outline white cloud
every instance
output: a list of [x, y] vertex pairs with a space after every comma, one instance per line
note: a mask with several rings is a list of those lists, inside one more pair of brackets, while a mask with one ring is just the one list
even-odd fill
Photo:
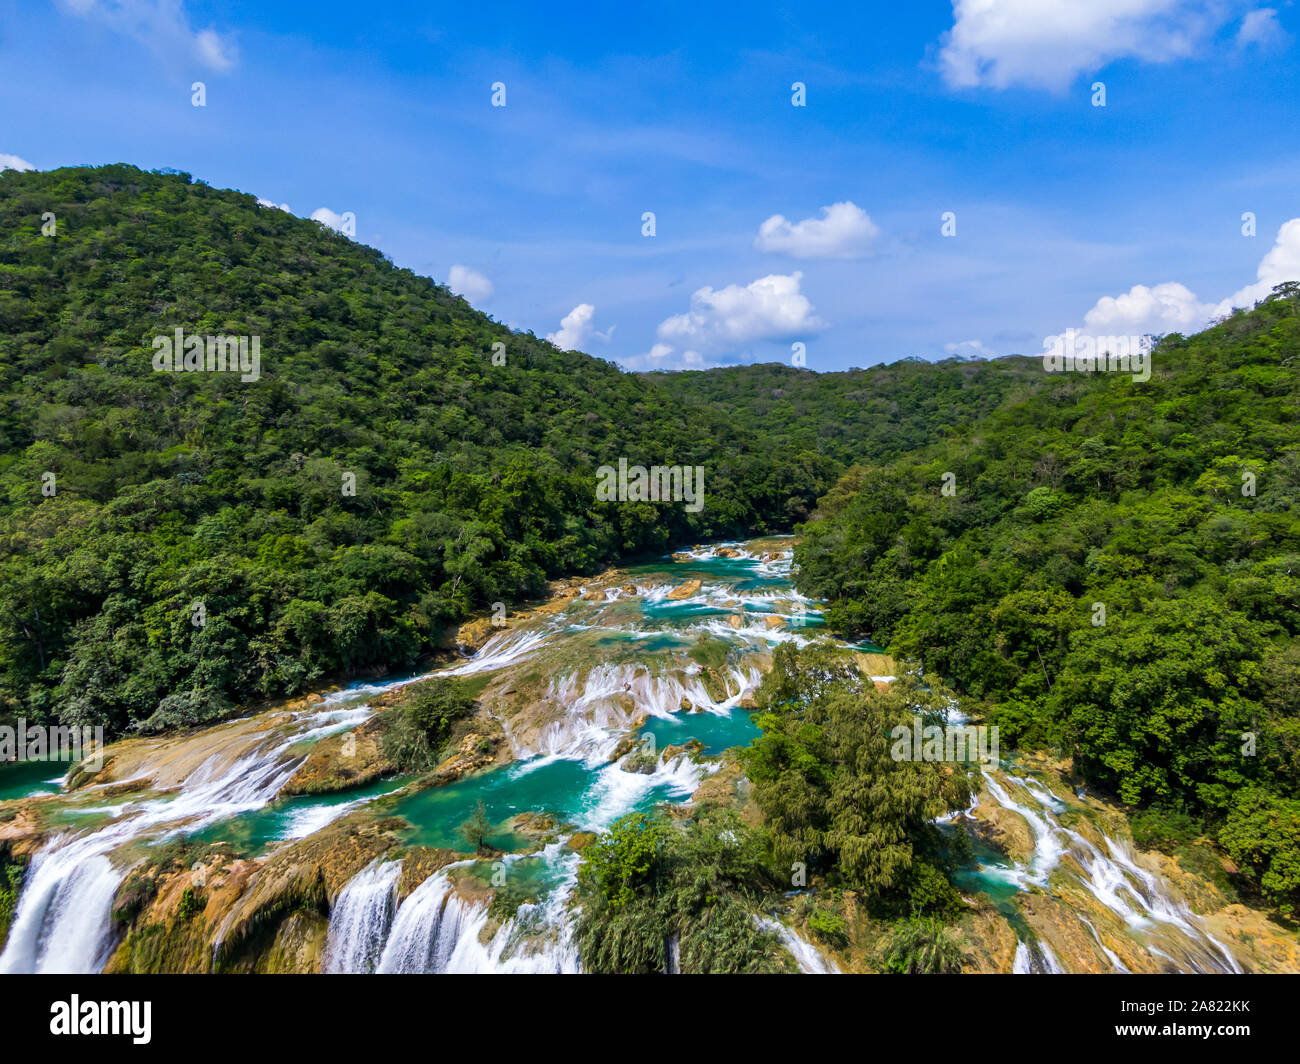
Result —
[[1102, 297], [1085, 316], [1085, 325], [1089, 332], [1101, 335], [1143, 335], [1147, 333], [1192, 332], [1204, 327], [1213, 313], [1214, 305], [1201, 303], [1193, 292], [1180, 283], [1167, 282], [1151, 286], [1135, 285], [1127, 292], [1115, 297]]
[[477, 304], [490, 299], [494, 292], [494, 286], [486, 276], [464, 265], [455, 264], [451, 266], [448, 279], [448, 287], [472, 304]]
[[229, 71], [237, 63], [237, 51], [232, 37], [209, 28], [197, 31], [192, 28], [182, 0], [61, 0], [62, 9], [73, 15], [93, 19], [117, 32], [134, 38], [166, 61], [195, 61], [205, 68], [219, 72]]
[[602, 333], [594, 329], [595, 307], [590, 304], [584, 303], [577, 306], [561, 319], [560, 328], [557, 332], [548, 334], [546, 339], [562, 350], [579, 350], [585, 347], [589, 340], [595, 338], [603, 342], [608, 341], [614, 331], [613, 327]]
[[210, 29], [198, 32], [195, 38], [198, 57], [206, 66], [219, 71], [227, 71], [235, 65], [236, 55], [232, 41]]
[[686, 369], [707, 369], [720, 364], [705, 359], [700, 352], [689, 349], [678, 352], [671, 344], [655, 343], [648, 353], [618, 360], [623, 367], [630, 371], [674, 371]]
[[989, 359], [997, 357], [997, 353], [988, 347], [980, 340], [974, 339], [957, 342], [946, 343], [943, 348], [947, 354], [959, 357], [975, 357]]
[[657, 329], [658, 338], [666, 344], [707, 352], [727, 351], [753, 341], [785, 338], [819, 332], [827, 325], [815, 315], [813, 306], [800, 290], [802, 274], [797, 271], [789, 275], [773, 274], [756, 280], [745, 286], [731, 285], [719, 290], [704, 286], [692, 294], [689, 311], [664, 320]]
[[1207, 327], [1214, 318], [1228, 314], [1236, 307], [1248, 309], [1268, 295], [1275, 286], [1285, 281], [1300, 280], [1300, 217], [1288, 221], [1280, 228], [1275, 243], [1257, 267], [1257, 280], [1217, 303], [1203, 302], [1185, 285], [1175, 282], [1167, 282], [1153, 286], [1135, 285], [1126, 293], [1101, 298], [1085, 316], [1087, 331], [1099, 335], [1136, 335], [1178, 332], [1189, 334]]
[[1285, 281], [1300, 280], [1300, 218], [1288, 220], [1280, 229], [1273, 246], [1263, 259], [1257, 269], [1257, 280], [1254, 284], [1244, 287], [1220, 303], [1215, 309], [1216, 314], [1226, 314], [1236, 307], [1248, 308], [1268, 295], [1275, 286]]
[[1283, 42], [1287, 36], [1277, 19], [1278, 11], [1272, 8], [1262, 8], [1250, 12], [1245, 15], [1235, 38], [1236, 45], [1243, 48], [1253, 44], [1262, 47], [1266, 47]]
[[33, 165], [17, 155], [0, 153], [0, 171], [8, 169], [12, 169], [16, 171], [28, 171], [34, 169]]
[[1241, 5], [1235, 0], [953, 0], [954, 26], [942, 37], [938, 60], [943, 79], [954, 88], [990, 87], [1003, 89], [1015, 84], [1060, 91], [1068, 87], [1080, 73], [1092, 73], [1116, 59], [1133, 58], [1156, 64], [1194, 55]]
[[276, 204], [274, 201], [259, 197], [256, 202], [263, 207], [278, 209], [291, 214], [290, 206], [286, 203]]
[[[345, 227], [349, 226], [349, 220], [346, 216], [347, 212], [340, 214], [326, 207], [319, 207], [311, 213], [310, 218], [346, 235], [353, 235], [345, 232]], [[354, 229], [354, 219], [351, 223]]]
[[774, 215], [763, 222], [753, 246], [761, 251], [786, 253], [798, 258], [813, 259], [838, 259], [859, 257], [869, 253], [879, 233], [879, 228], [866, 213], [849, 200], [821, 208], [822, 217], [805, 219], [792, 224], [782, 215]]

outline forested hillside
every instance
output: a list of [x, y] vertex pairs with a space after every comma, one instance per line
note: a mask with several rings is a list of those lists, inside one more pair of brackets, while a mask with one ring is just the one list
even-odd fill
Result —
[[1284, 909], [1300, 903], [1300, 520], [1300, 286], [1289, 284], [1258, 306], [1193, 337], [1168, 336], [1154, 349], [1154, 375], [1146, 384], [1121, 374], [1064, 374], [1059, 386], [994, 412], [981, 423], [915, 455], [854, 467], [825, 499], [796, 552], [801, 590], [831, 599], [828, 619], [838, 631], [867, 635], [982, 704], [1005, 741], [1060, 749], [1088, 781], [1135, 805], [1160, 809], [1162, 824], [1212, 828], [1234, 859]]
[[[298, 689], [322, 676], [375, 664], [401, 669], [439, 640], [446, 626], [495, 601], [515, 603], [560, 573], [590, 572], [618, 557], [698, 539], [789, 527], [835, 476], [833, 462], [756, 442], [727, 415], [685, 409], [674, 396], [604, 362], [507, 330], [438, 285], [323, 227], [178, 175], [118, 166], [0, 174], [0, 704], [7, 713], [121, 729], [209, 719], [250, 698]], [[594, 470], [622, 457], [634, 463], [704, 466], [706, 503], [698, 514], [678, 504], [597, 504]], [[223, 372], [155, 372], [152, 340], [178, 328], [189, 334], [258, 336], [262, 347], [258, 381]], [[191, 623], [199, 601], [207, 623]], [[41, 234], [50, 212], [57, 230]]]
[[958, 428], [976, 422], [1002, 405], [1017, 402], [1061, 382], [1043, 373], [1041, 359], [1015, 356], [991, 361], [946, 360], [935, 364], [913, 359], [864, 369], [819, 373], [774, 362], [708, 370], [644, 374], [645, 378], [706, 416], [720, 412], [731, 415], [753, 435], [778, 448], [816, 452], [843, 462], [878, 461], [902, 455], [943, 439]]

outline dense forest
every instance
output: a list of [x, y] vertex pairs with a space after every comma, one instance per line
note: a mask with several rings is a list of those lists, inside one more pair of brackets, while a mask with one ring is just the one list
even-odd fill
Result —
[[[835, 476], [832, 460], [754, 443], [734, 420], [692, 409], [612, 365], [506, 329], [440, 286], [323, 227], [175, 174], [118, 166], [0, 174], [0, 704], [31, 719], [107, 725], [111, 732], [212, 719], [239, 702], [300, 688], [323, 676], [377, 665], [407, 667], [471, 611], [537, 594], [550, 576], [594, 570], [616, 558], [710, 537], [791, 527]], [[674, 504], [596, 502], [595, 469], [622, 457], [631, 463], [705, 466], [706, 505], [696, 514]], [[260, 336], [260, 379], [245, 382], [234, 372], [155, 372], [153, 337], [186, 334]], [[42, 235], [47, 212], [54, 215], [55, 235]]]
[[937, 441], [1001, 407], [1057, 386], [1060, 379], [1043, 374], [1041, 359], [1013, 356], [993, 361], [944, 360], [935, 364], [914, 359], [863, 369], [823, 373], [772, 363], [706, 370], [643, 374], [647, 381], [665, 389], [691, 408], [729, 413], [754, 436], [781, 450], [814, 451], [843, 463], [894, 458]]
[[[923, 670], [913, 701], [950, 687], [1013, 743], [1058, 750], [1093, 785], [1192, 833], [1207, 829], [1283, 912], [1300, 905], [1300, 388], [1300, 292], [1294, 284], [1197, 336], [1163, 338], [1148, 383], [1122, 375], [1045, 374], [1037, 360], [915, 362], [824, 375], [774, 364], [677, 374], [635, 374], [502, 326], [438, 285], [323, 227], [177, 173], [114, 166], [0, 174], [0, 716], [106, 726], [111, 735], [214, 720], [243, 704], [363, 670], [412, 668], [472, 612], [540, 595], [547, 580], [696, 540], [799, 529], [799, 588], [826, 600], [833, 631], [870, 638]], [[924, 824], [963, 795], [939, 793], [922, 773], [896, 779], [910, 803], [891, 830], [916, 850], [915, 872], [899, 879], [842, 816], [853, 782], [835, 767], [862, 760], [878, 716], [902, 710], [845, 690], [835, 697], [768, 696], [747, 767], [779, 851], [782, 837], [838, 866], [848, 882], [905, 907], [947, 879]], [[598, 502], [596, 469], [618, 463], [704, 466], [706, 505]], [[154, 339], [176, 331], [260, 338], [258, 380], [227, 372], [157, 372]], [[680, 861], [665, 859], [655, 883], [690, 893]], [[788, 790], [793, 765], [816, 766], [805, 794]], [[805, 667], [784, 658], [765, 691]], [[721, 924], [700, 940], [700, 950], [720, 949]]]
[[1153, 351], [1154, 375], [1141, 385], [1122, 374], [1073, 375], [1055, 389], [1003, 406], [972, 426], [912, 455], [854, 466], [825, 498], [796, 550], [801, 590], [830, 599], [829, 622], [840, 632], [869, 636], [964, 695], [1001, 729], [1003, 742], [1055, 749], [1071, 757], [1084, 780], [1191, 833], [1210, 828], [1234, 860], [1284, 912], [1300, 905], [1300, 481], [1299, 370], [1300, 285], [1287, 284], [1258, 306], [1193, 337], [1166, 336]]
[[[833, 381], [759, 366], [750, 385], [778, 404], [793, 390], [806, 412], [796, 421], [757, 399], [747, 407], [709, 390], [703, 403], [671, 378], [650, 380], [497, 324], [439, 285], [326, 228], [177, 174], [117, 166], [0, 174], [0, 712], [40, 721], [105, 725], [111, 734], [215, 719], [240, 704], [369, 667], [408, 668], [473, 611], [538, 595], [548, 579], [694, 540], [791, 529], [852, 459], [888, 457], [906, 440], [931, 443], [967, 409], [980, 413], [1027, 375], [960, 365], [934, 372], [912, 363]], [[704, 467], [706, 503], [697, 514], [678, 504], [598, 502], [594, 471], [623, 457], [631, 463]], [[259, 337], [258, 380], [227, 372], [157, 372], [153, 340], [180, 329], [187, 335]], [[769, 416], [779, 416], [789, 431], [770, 432]]]

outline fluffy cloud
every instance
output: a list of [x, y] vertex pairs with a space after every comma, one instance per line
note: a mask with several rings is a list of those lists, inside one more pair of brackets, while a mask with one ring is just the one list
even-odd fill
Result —
[[561, 319], [560, 328], [557, 332], [548, 334], [546, 339], [562, 350], [580, 350], [593, 338], [603, 341], [608, 341], [613, 332], [613, 327], [603, 333], [595, 330], [594, 324], [595, 308], [590, 304], [584, 303], [577, 306]]
[[1257, 269], [1257, 280], [1254, 284], [1244, 287], [1220, 303], [1215, 309], [1215, 314], [1226, 314], [1236, 307], [1248, 308], [1268, 295], [1275, 286], [1285, 281], [1300, 280], [1300, 217], [1284, 223], [1280, 229], [1273, 246], [1263, 259]]
[[953, 0], [954, 26], [943, 36], [938, 58], [942, 76], [951, 87], [964, 88], [984, 86], [1003, 89], [1015, 84], [1060, 91], [1068, 87], [1081, 72], [1094, 72], [1114, 59], [1133, 58], [1156, 63], [1192, 56], [1232, 16], [1232, 9], [1242, 5], [1232, 0], [982, 0]]
[[229, 71], [237, 63], [237, 52], [232, 38], [210, 28], [196, 31], [192, 28], [182, 0], [62, 0], [61, 5], [64, 10], [79, 17], [92, 18], [116, 32], [132, 37], [166, 60], [194, 60], [206, 68], [219, 72]]
[[1287, 36], [1277, 19], [1278, 11], [1272, 8], [1262, 8], [1247, 13], [1243, 19], [1235, 38], [1235, 43], [1240, 47], [1255, 45], [1266, 47], [1283, 42]]
[[287, 213], [291, 213], [290, 206], [286, 203], [276, 204], [274, 201], [259, 197], [256, 202], [261, 206], [274, 209], [278, 209]]
[[866, 213], [849, 200], [821, 208], [823, 217], [805, 219], [793, 224], [781, 215], [774, 215], [763, 222], [754, 241], [754, 247], [765, 252], [781, 252], [803, 259], [840, 259], [860, 257], [870, 252], [879, 233], [879, 228]]
[[1192, 332], [1204, 327], [1213, 313], [1214, 305], [1201, 303], [1186, 286], [1175, 282], [1167, 282], [1151, 286], [1135, 285], [1126, 293], [1113, 297], [1102, 297], [1085, 316], [1085, 326], [1089, 332], [1102, 335], [1143, 335], [1147, 333]]
[[28, 171], [34, 169], [33, 165], [17, 155], [0, 153], [0, 171], [8, 169], [12, 169], [16, 171]]
[[1203, 329], [1216, 317], [1229, 314], [1234, 307], [1249, 308], [1268, 295], [1275, 286], [1285, 281], [1300, 280], [1300, 217], [1287, 222], [1280, 228], [1275, 243], [1257, 268], [1257, 280], [1217, 303], [1203, 302], [1186, 286], [1176, 282], [1167, 282], [1153, 286], [1137, 285], [1121, 295], [1102, 297], [1085, 316], [1086, 331], [1099, 335], [1126, 335], [1161, 334], [1171, 332], [1191, 333]]
[[[347, 212], [340, 214], [326, 207], [319, 207], [311, 213], [310, 218], [346, 235], [354, 235], [344, 231], [350, 224], [346, 216]], [[356, 227], [354, 218], [351, 222], [351, 227]]]
[[823, 330], [827, 325], [815, 315], [813, 306], [800, 290], [801, 272], [788, 275], [775, 274], [760, 278], [745, 286], [731, 285], [719, 290], [704, 286], [692, 294], [689, 311], [664, 320], [656, 333], [664, 345], [687, 348], [694, 352], [726, 352], [749, 342], [808, 335]]
[[464, 265], [454, 264], [449, 271], [448, 287], [472, 304], [477, 304], [487, 300], [494, 294], [494, 286], [486, 276]]

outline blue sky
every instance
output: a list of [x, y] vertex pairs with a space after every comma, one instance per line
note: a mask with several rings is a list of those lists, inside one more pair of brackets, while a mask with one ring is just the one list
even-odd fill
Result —
[[[710, 13], [691, 3], [605, 5], [201, 2], [197, 0], [0, 0], [0, 164], [46, 169], [80, 163], [173, 167], [324, 219], [353, 213], [357, 239], [457, 289], [496, 319], [634, 368], [663, 368], [791, 359], [791, 343], [804, 342], [809, 369], [840, 369], [911, 357], [1042, 352], [1044, 338], [1073, 326], [1109, 334], [1190, 331], [1284, 279], [1300, 279], [1300, 220], [1300, 163], [1296, 7], [1226, 0], [975, 0], [849, 5], [755, 3]], [[206, 107], [191, 106], [192, 82], [205, 83]], [[793, 83], [806, 85], [806, 107], [792, 106]], [[955, 213], [955, 236], [941, 235], [943, 212]], [[495, 82], [505, 83], [505, 107], [491, 106]], [[1092, 105], [1096, 81], [1105, 82], [1106, 107]], [[644, 212], [655, 212], [655, 236], [642, 235]], [[1243, 213], [1254, 213], [1256, 235], [1243, 235]]]

